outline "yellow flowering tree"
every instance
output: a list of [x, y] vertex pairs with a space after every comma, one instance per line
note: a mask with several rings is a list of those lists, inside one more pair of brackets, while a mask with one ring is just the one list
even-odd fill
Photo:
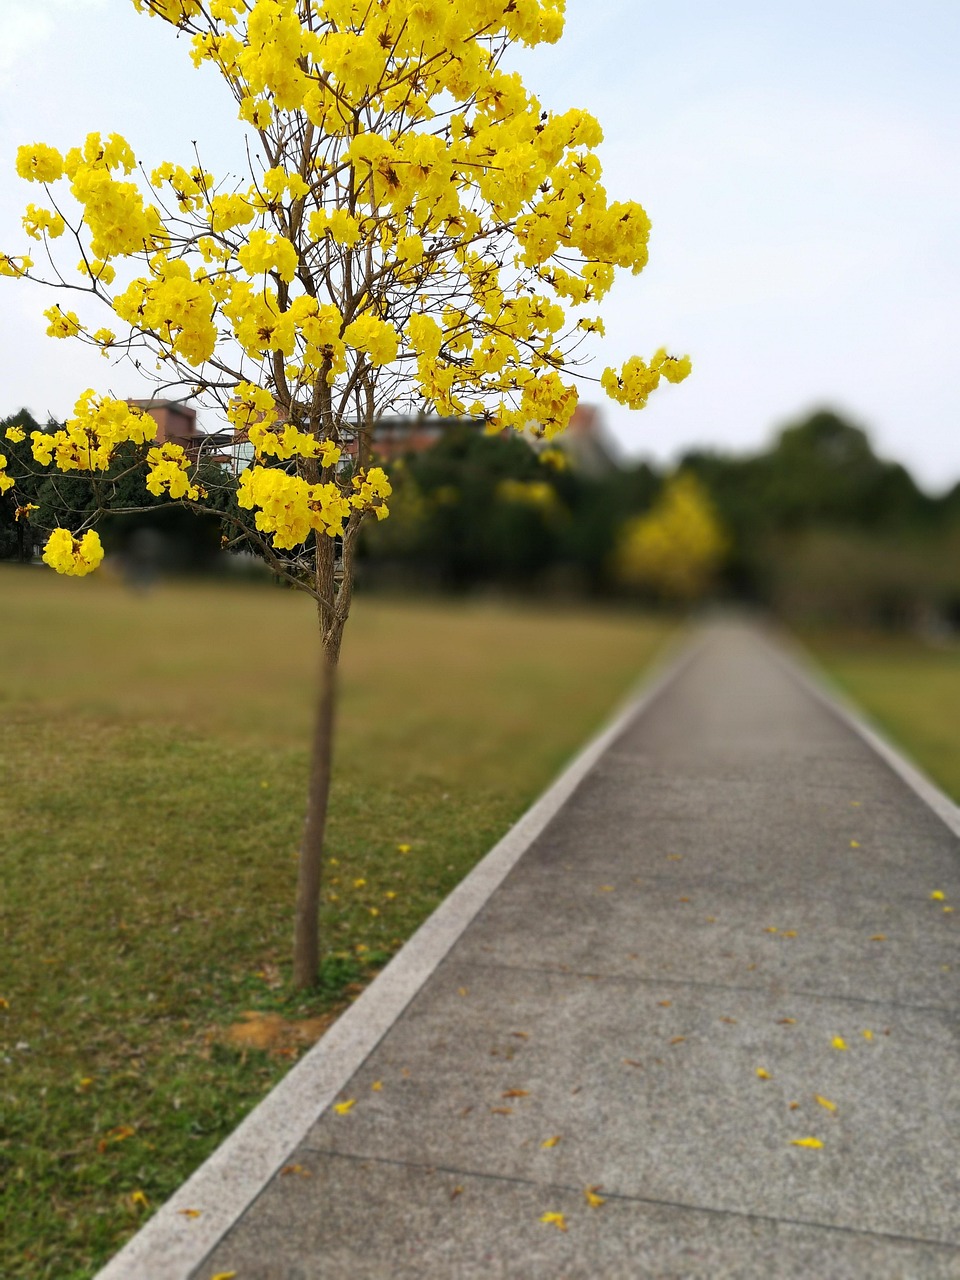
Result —
[[646, 588], [667, 599], [689, 602], [701, 597], [709, 587], [727, 551], [728, 541], [707, 494], [694, 475], [681, 471], [670, 478], [658, 500], [649, 512], [626, 522], [621, 532], [614, 559], [615, 575], [626, 585]]
[[[385, 518], [391, 485], [370, 454], [370, 429], [383, 411], [477, 416], [495, 433], [509, 427], [550, 437], [565, 429], [577, 403], [578, 347], [587, 334], [604, 331], [595, 311], [620, 267], [638, 273], [646, 263], [649, 222], [639, 203], [609, 201], [601, 183], [599, 123], [583, 111], [550, 114], [503, 63], [509, 47], [557, 41], [563, 28], [563, 0], [156, 0], [132, 0], [139, 11], [159, 17], [188, 39], [194, 64], [212, 63], [235, 100], [250, 159], [249, 172], [235, 180], [210, 170], [197, 158], [143, 170], [123, 137], [93, 135], [65, 154], [39, 142], [18, 150], [16, 172], [45, 189], [44, 206], [28, 205], [23, 227], [55, 260], [62, 241], [72, 243], [78, 260], [44, 275], [27, 256], [0, 253], [0, 273], [53, 285], [60, 299], [46, 312], [51, 336], [93, 344], [106, 356], [152, 362], [164, 395], [215, 408], [254, 451], [241, 475], [231, 543], [252, 542], [279, 574], [316, 599], [323, 673], [298, 889], [294, 980], [303, 987], [316, 979], [321, 851], [329, 786], [336, 666], [351, 601], [357, 536], [364, 520]], [[135, 452], [151, 493], [201, 510], [216, 499], [196, 474], [195, 460], [174, 443], [152, 444], [153, 423], [134, 407], [87, 391], [61, 431], [37, 434], [33, 449], [36, 465], [96, 475]], [[661, 378], [680, 382], [690, 362], [661, 352], [603, 372], [602, 385], [619, 403], [640, 409]], [[43, 558], [60, 573], [87, 574], [102, 556], [93, 512], [49, 534]], [[17, 482], [0, 462], [0, 490]], [[65, 305], [69, 289], [83, 315]], [[97, 304], [105, 324], [86, 315]]]

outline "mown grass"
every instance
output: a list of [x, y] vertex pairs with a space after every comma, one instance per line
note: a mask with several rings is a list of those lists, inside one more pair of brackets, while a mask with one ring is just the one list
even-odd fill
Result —
[[[667, 626], [632, 616], [489, 605], [360, 601], [348, 628], [323, 915], [327, 954], [322, 988], [307, 999], [290, 992], [288, 960], [297, 840], [302, 818], [315, 656], [314, 620], [309, 601], [277, 588], [209, 583], [167, 585], [137, 597], [105, 577], [66, 582], [42, 571], [0, 567], [0, 710], [2, 717], [0, 824], [0, 1275], [68, 1280], [89, 1276], [222, 1139], [303, 1050], [295, 1032], [304, 1020], [340, 1009], [498, 838], [623, 695], [664, 640]], [[289, 1026], [263, 1050], [227, 1043], [223, 1033], [247, 1011], [282, 1013]]]
[[935, 646], [915, 639], [864, 634], [816, 632], [804, 636], [808, 647], [834, 681], [954, 800], [960, 803], [960, 645]]

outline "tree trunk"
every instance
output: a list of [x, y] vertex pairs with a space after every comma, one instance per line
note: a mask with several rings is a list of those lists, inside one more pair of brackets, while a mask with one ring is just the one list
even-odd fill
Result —
[[319, 973], [319, 924], [318, 917], [325, 829], [331, 780], [339, 646], [324, 644], [322, 648], [321, 668], [312, 744], [307, 809], [299, 860], [295, 915], [293, 977], [295, 988], [303, 990], [316, 985]]

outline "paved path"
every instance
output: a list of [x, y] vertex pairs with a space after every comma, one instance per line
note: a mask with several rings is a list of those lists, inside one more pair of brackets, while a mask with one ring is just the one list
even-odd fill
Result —
[[[607, 751], [342, 1092], [352, 1110], [322, 1115], [289, 1162], [302, 1169], [275, 1177], [194, 1276], [236, 1271], [237, 1280], [626, 1277], [960, 1278], [960, 1077], [956, 1038], [960, 919], [930, 897], [937, 890], [960, 903], [960, 861], [956, 837], [864, 742], [810, 694], [757, 635], [742, 627], [714, 627], [688, 667]], [[566, 1231], [540, 1220], [545, 1213], [565, 1214]], [[591, 1208], [583, 1192], [597, 1186], [606, 1203]]]

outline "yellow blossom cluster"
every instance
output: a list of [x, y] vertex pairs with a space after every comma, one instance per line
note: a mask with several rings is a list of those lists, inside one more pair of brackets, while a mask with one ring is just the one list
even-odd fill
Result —
[[321, 467], [335, 466], [341, 456], [341, 449], [332, 440], [323, 440], [299, 429], [292, 423], [283, 419], [272, 395], [264, 389], [248, 383], [241, 383], [227, 410], [227, 417], [237, 430], [244, 432], [256, 451], [259, 461], [264, 454], [285, 461], [294, 457], [319, 459]]
[[149, 415], [123, 401], [100, 397], [91, 389], [87, 389], [76, 403], [74, 417], [67, 420], [63, 428], [53, 432], [31, 432], [32, 452], [35, 461], [44, 466], [54, 464], [59, 471], [82, 470], [91, 471], [107, 469], [118, 446], [125, 442], [143, 444], [156, 436], [156, 423]]
[[644, 406], [650, 394], [659, 384], [661, 377], [672, 383], [678, 383], [690, 374], [691, 364], [688, 357], [677, 358], [669, 356], [664, 349], [658, 349], [648, 366], [640, 357], [633, 357], [624, 364], [618, 374], [613, 368], [605, 369], [601, 379], [602, 385], [611, 398], [633, 409], [638, 409]]
[[37, 240], [41, 240], [45, 234], [50, 238], [57, 238], [65, 232], [66, 224], [61, 214], [52, 211], [39, 208], [31, 203], [27, 207], [23, 220], [23, 225], [28, 235]]
[[543, 510], [550, 510], [557, 505], [557, 493], [551, 484], [543, 481], [521, 481], [509, 478], [500, 482], [497, 491], [498, 497], [505, 502], [517, 505], [528, 506]]
[[160, 497], [166, 492], [171, 499], [185, 498], [196, 500], [202, 495], [199, 486], [190, 483], [188, 474], [190, 466], [189, 460], [182, 446], [168, 442], [161, 446], [150, 449], [147, 455], [149, 469], [146, 480], [146, 486], [149, 492]]
[[[13, 487], [15, 482], [12, 476], [8, 475], [6, 470], [8, 463], [5, 455], [0, 454], [0, 495]], [[10, 433], [8, 430], [7, 434], [9, 437]]]
[[302, 478], [276, 469], [253, 465], [244, 471], [239, 479], [238, 502], [240, 507], [256, 511], [255, 522], [257, 529], [272, 536], [274, 546], [280, 549], [291, 549], [306, 541], [312, 531], [332, 537], [344, 534], [344, 522], [350, 517], [351, 505], [334, 482], [311, 484]]
[[389, 513], [385, 501], [391, 494], [392, 488], [385, 472], [379, 467], [372, 467], [355, 475], [351, 481], [355, 491], [349, 498], [350, 505], [358, 511], [373, 510], [378, 519], [385, 519]]
[[43, 561], [60, 574], [71, 576], [85, 576], [97, 568], [103, 558], [103, 548], [96, 530], [89, 529], [79, 540], [66, 528], [56, 528], [51, 534], [45, 545], [42, 557]]
[[33, 265], [33, 261], [27, 255], [11, 256], [0, 253], [0, 275], [15, 278], [23, 276]]

